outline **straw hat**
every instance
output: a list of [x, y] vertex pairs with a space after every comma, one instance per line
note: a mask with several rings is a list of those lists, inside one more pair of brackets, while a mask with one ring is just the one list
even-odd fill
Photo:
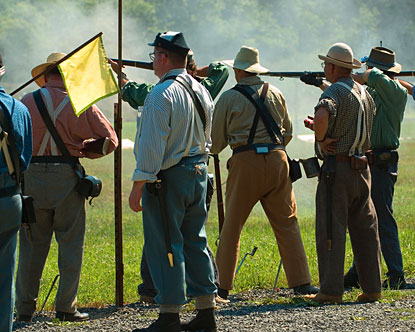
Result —
[[399, 63], [395, 62], [395, 52], [390, 49], [382, 47], [373, 47], [368, 57], [366, 56], [361, 59], [362, 63], [366, 63], [369, 67], [376, 67], [382, 70], [395, 73], [400, 73], [403, 67]]
[[235, 60], [224, 60], [223, 62], [228, 65], [234, 68], [239, 69], [251, 73], [261, 74], [269, 72], [269, 69], [262, 67], [259, 63], [259, 51], [255, 48], [244, 46], [242, 46], [235, 58]]
[[[62, 59], [67, 54], [58, 52], [54, 52], [48, 56], [46, 62], [35, 67], [31, 70], [32, 77], [35, 77], [44, 71], [46, 68]], [[35, 80], [38, 86], [43, 87], [45, 84], [45, 78], [43, 74], [42, 76]]]
[[323, 60], [325, 61], [342, 67], [355, 69], [357, 68], [361, 68], [362, 64], [359, 60], [355, 59], [351, 47], [344, 43], [334, 43], [330, 48], [326, 56], [318, 55], [319, 59]]

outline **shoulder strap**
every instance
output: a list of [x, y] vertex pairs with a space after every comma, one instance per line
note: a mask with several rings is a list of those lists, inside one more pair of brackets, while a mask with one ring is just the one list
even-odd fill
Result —
[[275, 134], [279, 139], [281, 144], [284, 144], [284, 139], [278, 126], [274, 119], [271, 115], [263, 100], [259, 96], [257, 92], [253, 90], [250, 86], [246, 85], [241, 85], [237, 84], [233, 89], [243, 94], [254, 106], [261, 117], [270, 137], [274, 143], [276, 143]]
[[207, 116], [205, 111], [200, 101], [195, 92], [189, 84], [181, 77], [177, 75], [172, 75], [170, 76], [164, 77], [163, 82], [167, 80], [174, 80], [181, 84], [190, 95], [195, 105], [202, 122], [204, 130], [206, 134], [207, 124]]
[[74, 163], [70, 160], [72, 159], [70, 154], [62, 139], [57, 131], [47, 110], [40, 93], [40, 90], [36, 90], [33, 94], [37, 107], [42, 118], [47, 128], [54, 140], [57, 146], [61, 152], [63, 157], [68, 160], [71, 165]]
[[0, 123], [4, 131], [6, 131], [8, 135], [8, 141], [11, 152], [11, 157], [14, 168], [16, 180], [19, 185], [21, 181], [20, 155], [17, 148], [16, 141], [13, 131], [10, 125], [9, 126], [9, 121], [6, 117], [6, 108], [4, 104], [0, 100]]
[[366, 95], [364, 87], [360, 84], [360, 89], [361, 95], [359, 96], [353, 88], [343, 82], [337, 82], [333, 84], [337, 84], [342, 86], [348, 90], [356, 98], [359, 103], [359, 109], [357, 126], [355, 139], [353, 144], [349, 151], [349, 156], [354, 154], [357, 147], [359, 153], [363, 153], [362, 152], [363, 145], [366, 140], [366, 136], [367, 128], [365, 112], [363, 100], [364, 102]]

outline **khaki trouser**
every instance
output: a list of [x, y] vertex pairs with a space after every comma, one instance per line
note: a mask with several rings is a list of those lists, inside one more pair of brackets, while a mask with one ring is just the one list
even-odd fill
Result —
[[219, 273], [219, 280], [220, 288], [228, 290], [232, 289], [239, 252], [241, 231], [254, 205], [260, 201], [268, 218], [275, 235], [283, 265], [287, 277], [289, 288], [312, 282], [297, 220], [297, 209], [291, 181], [288, 172], [288, 163], [285, 151], [276, 150], [266, 154], [257, 154], [253, 151], [240, 152], [228, 160], [228, 176], [226, 190], [226, 213], [216, 257]]
[[28, 235], [27, 230], [22, 228], [20, 232], [20, 241], [19, 260], [16, 284], [16, 308], [19, 315], [32, 315], [36, 309], [36, 305], [42, 273], [49, 250], [53, 232], [58, 243], [58, 264], [60, 277], [56, 300], [56, 310], [73, 314], [76, 310], [77, 295], [81, 271], [85, 230], [85, 199], [80, 197], [74, 189], [78, 180], [72, 168], [67, 164], [31, 164], [25, 175], [25, 193], [33, 197], [34, 201], [36, 217], [36, 223], [30, 225], [31, 239]]
[[[367, 293], [374, 293], [381, 292], [381, 272], [380, 249], [378, 233], [378, 224], [375, 209], [370, 194], [371, 178], [369, 170], [359, 171], [351, 169], [349, 162], [337, 162], [336, 167], [335, 179], [332, 188], [332, 197], [327, 197], [327, 189], [325, 183], [321, 178], [317, 187], [316, 202], [316, 237], [320, 284], [320, 290], [322, 294], [338, 296], [343, 294], [344, 288], [344, 267], [346, 232], [347, 228], [350, 236], [355, 261], [362, 290]], [[331, 205], [332, 217], [332, 250], [328, 251], [327, 240], [327, 199], [332, 199]]]

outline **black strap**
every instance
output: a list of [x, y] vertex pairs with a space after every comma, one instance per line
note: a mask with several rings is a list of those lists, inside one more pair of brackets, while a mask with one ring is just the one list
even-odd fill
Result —
[[79, 159], [80, 158], [71, 156], [70, 162], [65, 158], [62, 156], [33, 156], [31, 159], [31, 163], [71, 163], [75, 164], [79, 163]]
[[200, 101], [195, 92], [189, 84], [189, 83], [184, 80], [183, 77], [176, 75], [172, 75], [164, 78], [162, 82], [166, 81], [167, 80], [174, 80], [181, 84], [190, 95], [195, 105], [202, 122], [204, 131], [207, 138], [208, 134], [207, 132], [206, 134], [207, 124], [207, 115]]
[[10, 125], [12, 119], [7, 119], [10, 113], [6, 112], [6, 107], [2, 101], [0, 101], [0, 123], [4, 131], [8, 132], [8, 141], [10, 149], [12, 162], [15, 169], [15, 178], [18, 184], [22, 183], [21, 182], [21, 175], [20, 154], [17, 148], [16, 140], [12, 129]]
[[59, 134], [56, 129], [43, 101], [40, 90], [36, 90], [33, 94], [37, 107], [48, 130], [53, 138], [63, 157], [69, 161], [72, 158], [67, 148]]
[[79, 165], [79, 159], [78, 163], [74, 162], [74, 158], [70, 154], [67, 148], [55, 127], [43, 101], [40, 90], [36, 90], [33, 94], [37, 107], [42, 118], [47, 128], [54, 140], [57, 146], [62, 154], [62, 156], [66, 161], [66, 163], [70, 164], [79, 178], [84, 177], [77, 165]]
[[263, 100], [259, 97], [257, 92], [253, 90], [250, 86], [246, 85], [239, 85], [239, 84], [232, 88], [241, 93], [254, 105], [256, 109], [259, 113], [264, 124], [273, 143], [277, 143], [275, 136], [276, 134], [279, 139], [281, 144], [284, 145], [284, 139], [278, 126], [273, 118], [270, 113]]

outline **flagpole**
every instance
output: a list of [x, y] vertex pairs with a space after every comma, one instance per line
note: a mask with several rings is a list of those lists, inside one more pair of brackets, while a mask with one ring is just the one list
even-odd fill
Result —
[[[118, 94], [118, 102], [114, 106], [114, 115], [115, 129], [119, 140], [119, 144], [114, 154], [114, 187], [115, 217], [115, 239], [116, 273], [116, 304], [118, 307], [123, 306], [123, 273], [124, 275], [123, 260], [122, 233], [122, 191], [121, 187], [122, 159], [122, 100], [121, 96], [122, 82], [122, 75], [118, 74], [118, 83], [120, 91]], [[122, 68], [122, 0], [118, 0], [118, 5], [119, 6], [118, 13], [118, 62], [119, 68]]]
[[56, 63], [52, 64], [48, 67], [42, 72], [28, 81], [18, 88], [11, 93], [10, 92], [10, 96], [15, 94], [30, 84], [38, 78], [44, 75], [50, 71], [58, 66], [58, 65], [66, 60], [81, 49], [99, 37], [104, 33], [101, 32], [96, 35], [68, 54], [61, 59], [56, 62]]

